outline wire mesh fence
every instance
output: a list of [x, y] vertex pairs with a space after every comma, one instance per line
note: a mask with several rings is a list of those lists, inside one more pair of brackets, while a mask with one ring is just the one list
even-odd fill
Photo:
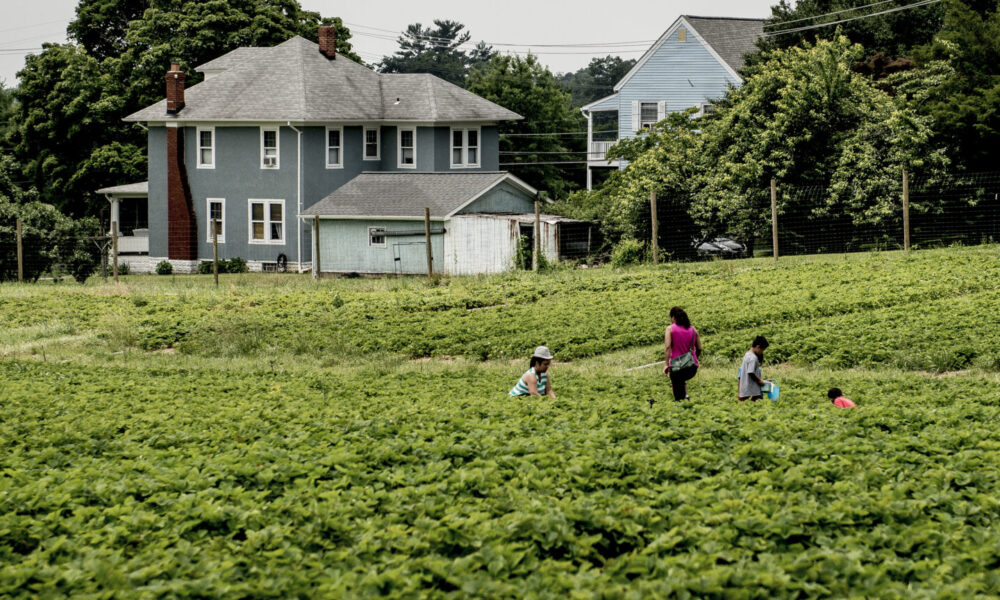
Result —
[[[775, 240], [779, 256], [873, 251], [991, 243], [1000, 242], [1000, 172], [980, 172], [928, 177], [908, 174], [876, 181], [837, 182], [818, 185], [784, 186], [776, 182], [773, 207], [776, 220], [772, 217], [771, 190], [765, 188], [740, 210], [735, 210], [728, 219], [719, 219], [707, 226], [698, 224], [690, 216], [691, 199], [661, 194], [637, 211], [636, 224], [641, 240], [658, 251], [660, 260], [690, 260], [775, 255]], [[655, 215], [657, 243], [652, 245]]]

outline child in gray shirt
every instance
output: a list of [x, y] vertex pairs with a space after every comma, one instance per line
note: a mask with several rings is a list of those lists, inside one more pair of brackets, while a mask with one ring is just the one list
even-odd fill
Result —
[[751, 349], [745, 355], [741, 364], [739, 381], [738, 396], [740, 403], [748, 399], [755, 401], [762, 398], [761, 386], [765, 383], [761, 376], [760, 365], [764, 350], [770, 345], [764, 336], [757, 336], [753, 341]]

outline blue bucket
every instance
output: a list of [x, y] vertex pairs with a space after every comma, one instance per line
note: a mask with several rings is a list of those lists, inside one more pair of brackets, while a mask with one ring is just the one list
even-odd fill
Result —
[[773, 401], [777, 401], [779, 397], [780, 391], [779, 385], [777, 381], [772, 381], [768, 382], [765, 382], [761, 389], [763, 394], [765, 394], [769, 399]]

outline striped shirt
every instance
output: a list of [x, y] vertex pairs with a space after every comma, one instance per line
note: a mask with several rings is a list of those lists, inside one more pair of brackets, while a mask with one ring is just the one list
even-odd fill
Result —
[[521, 396], [530, 395], [530, 391], [528, 386], [524, 379], [525, 375], [532, 374], [537, 377], [537, 390], [540, 395], [545, 395], [547, 390], [547, 373], [537, 374], [533, 366], [522, 376], [514, 387], [509, 392], [509, 396]]

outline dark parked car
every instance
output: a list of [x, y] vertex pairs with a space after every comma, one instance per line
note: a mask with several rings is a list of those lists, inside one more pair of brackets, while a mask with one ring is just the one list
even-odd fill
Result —
[[747, 246], [730, 238], [720, 237], [712, 240], [701, 241], [696, 239], [693, 244], [699, 256], [719, 256], [725, 258], [730, 258], [745, 257], [747, 254]]

